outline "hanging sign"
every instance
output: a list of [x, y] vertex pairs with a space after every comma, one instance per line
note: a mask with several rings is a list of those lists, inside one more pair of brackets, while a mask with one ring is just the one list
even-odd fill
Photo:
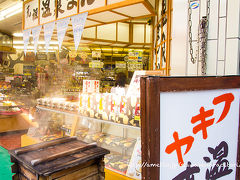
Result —
[[67, 30], [70, 18], [67, 18], [59, 20], [57, 22], [57, 33], [58, 37], [59, 49], [61, 49], [62, 43], [65, 36], [66, 30]]
[[126, 62], [122, 61], [116, 61], [115, 63], [115, 67], [119, 69], [126, 69]]
[[80, 57], [82, 58], [83, 62], [85, 62], [88, 56], [86, 52], [82, 52], [81, 54], [80, 52]]
[[57, 14], [58, 18], [62, 18], [67, 17], [72, 15], [77, 14], [77, 0], [67, 0], [69, 1], [63, 0], [57, 0], [58, 7], [57, 10]]
[[56, 14], [55, 10], [57, 9], [55, 7], [56, 3], [55, 5], [55, 0], [40, 0], [40, 24], [42, 24], [50, 22], [55, 20]]
[[25, 18], [24, 24], [24, 28], [27, 29], [38, 25], [38, 0], [32, 0], [34, 1], [27, 2], [24, 7], [24, 20]]
[[79, 0], [79, 12], [83, 12], [94, 9], [105, 6], [106, 1], [104, 0]]
[[44, 36], [45, 42], [46, 52], [48, 52], [48, 50], [51, 39], [55, 25], [55, 22], [52, 22], [50, 23], [42, 25], [44, 26]]
[[92, 51], [92, 57], [95, 58], [93, 57], [97, 58], [101, 58], [101, 51]]
[[104, 63], [100, 61], [91, 61], [93, 62], [89, 62], [89, 67], [92, 68], [103, 68]]
[[23, 33], [24, 48], [24, 51], [25, 55], [26, 55], [28, 43], [29, 43], [30, 33], [31, 35], [31, 29], [26, 29], [28, 30], [24, 30]]
[[141, 61], [142, 59], [142, 52], [140, 51], [130, 51], [128, 56], [129, 56], [128, 62], [129, 61]]
[[143, 66], [142, 62], [128, 62], [128, 71], [134, 71], [139, 70], [143, 70]]
[[75, 44], [75, 50], [77, 51], [81, 38], [85, 23], [86, 19], [88, 15], [88, 12], [81, 14], [71, 17], [73, 29], [74, 40]]
[[[121, 10], [118, 8], [121, 8], [136, 4], [142, 5], [146, 7], [145, 0], [137, 0], [133, 1], [121, 0], [27, 0], [23, 2], [23, 25], [24, 23], [23, 29], [26, 29], [34, 27], [38, 25], [42, 25], [48, 23], [79, 14], [87, 12], [91, 12], [91, 18], [95, 19], [100, 21], [101, 17], [98, 17], [97, 13], [105, 13], [109, 14], [112, 9]], [[153, 9], [146, 8], [145, 12], [140, 12], [139, 16], [144, 15], [153, 15], [154, 13]], [[120, 17], [116, 17], [109, 21], [121, 20], [128, 17], [122, 16], [118, 16]], [[128, 14], [127, 11], [122, 14]], [[137, 17], [138, 15], [133, 15], [131, 16]], [[87, 25], [90, 26], [91, 23]]]
[[41, 31], [42, 25], [41, 25], [39, 26], [38, 26], [32, 29], [33, 40], [34, 44], [34, 52], [36, 56], [37, 49], [39, 38], [40, 33]]

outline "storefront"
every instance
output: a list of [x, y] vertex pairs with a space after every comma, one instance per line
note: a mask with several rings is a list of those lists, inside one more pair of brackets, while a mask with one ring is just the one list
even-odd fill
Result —
[[[162, 136], [167, 136], [162, 127], [178, 128], [164, 121], [164, 126], [160, 126], [160, 121], [166, 117], [159, 117], [159, 112], [164, 112], [162, 104], [159, 93], [172, 92], [174, 97], [179, 92], [186, 91], [192, 93], [196, 90], [217, 90], [238, 88], [238, 78], [216, 79], [217, 85], [209, 88], [209, 83], [215, 82], [214, 78], [207, 79], [195, 78], [196, 82], [206, 82], [206, 85], [200, 85], [186, 78], [181, 79], [159, 78], [159, 76], [220, 75], [235, 75], [239, 72], [231, 63], [239, 67], [239, 62], [237, 57], [239, 36], [236, 26], [232, 26], [238, 19], [234, 18], [229, 8], [233, 6], [232, 2], [225, 3], [215, 1], [209, 2], [174, 0], [81, 0], [28, 0], [23, 2], [22, 23], [22, 34], [15, 34], [12, 38], [11, 53], [3, 53], [4, 59], [2, 63], [3, 70], [2, 79], [2, 113], [12, 113], [3, 115], [17, 117], [10, 120], [17, 123], [9, 125], [4, 124], [0, 126], [5, 128], [0, 132], [13, 131], [26, 131], [21, 137], [21, 147], [69, 137], [73, 137], [90, 144], [94, 143], [103, 148], [110, 150], [110, 154], [105, 155], [104, 161], [105, 165], [104, 171], [106, 180], [153, 178], [169, 179], [168, 173], [161, 173], [170, 169], [157, 167], [169, 157], [160, 150], [172, 141], [160, 138], [160, 132]], [[224, 82], [233, 79], [237, 82], [223, 88]], [[174, 173], [185, 170], [180, 167]], [[236, 159], [233, 151], [232, 163]], [[165, 107], [171, 106], [176, 108], [172, 99], [172, 104]], [[176, 106], [181, 106], [180, 99]], [[140, 77], [144, 77], [142, 81], [140, 86]], [[240, 11], [234, 8], [235, 14]], [[169, 114], [173, 114], [168, 107]], [[179, 124], [173, 120], [172, 124]], [[227, 29], [233, 27], [231, 32]], [[234, 89], [233, 95], [237, 96]], [[164, 159], [159, 159], [162, 154]], [[228, 30], [224, 33], [223, 28]], [[215, 23], [217, 18], [219, 23]], [[230, 148], [235, 148], [236, 144]]]

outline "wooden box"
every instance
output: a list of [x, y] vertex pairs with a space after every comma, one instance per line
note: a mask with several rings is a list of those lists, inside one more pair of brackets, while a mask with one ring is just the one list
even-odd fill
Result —
[[104, 171], [104, 155], [111, 153], [107, 150], [99, 147], [94, 144], [88, 144], [78, 140], [74, 137], [66, 137], [51, 141], [24, 147], [9, 151], [9, 153], [11, 156], [11, 162], [15, 163], [11, 167], [13, 173], [17, 173], [11, 178], [14, 180], [78, 180], [82, 179], [87, 180], [95, 180], [104, 179], [105, 176]]

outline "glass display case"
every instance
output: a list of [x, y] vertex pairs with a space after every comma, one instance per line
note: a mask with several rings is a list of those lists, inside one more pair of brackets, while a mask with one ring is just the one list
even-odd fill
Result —
[[[130, 97], [126, 97], [111, 93], [80, 93], [77, 101], [71, 101], [66, 98], [59, 97], [49, 98], [42, 98], [37, 100], [36, 110], [33, 116], [38, 125], [30, 128], [27, 134], [28, 138], [30, 137], [35, 144], [43, 141], [47, 141], [66, 136], [77, 136], [78, 139], [88, 143], [97, 143], [98, 145], [111, 151], [111, 154], [105, 156], [105, 168], [111, 171], [128, 177], [133, 176], [128, 173], [129, 165], [133, 158], [134, 151], [136, 151], [136, 142], [140, 140], [140, 118], [139, 120], [140, 111], [139, 98], [134, 96]], [[142, 176], [139, 169], [138, 174], [139, 178]], [[134, 167], [136, 164], [132, 163]]]

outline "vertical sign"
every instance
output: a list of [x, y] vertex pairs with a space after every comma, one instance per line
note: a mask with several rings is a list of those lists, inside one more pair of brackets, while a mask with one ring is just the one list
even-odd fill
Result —
[[55, 0], [40, 0], [40, 24], [42, 24], [50, 22], [55, 20], [56, 14], [55, 9], [56, 11], [55, 4]]
[[57, 12], [58, 18], [62, 18], [67, 17], [72, 15], [77, 14], [77, 0], [57, 0]]
[[83, 80], [83, 93], [99, 93], [99, 87], [100, 83], [99, 80]]
[[27, 29], [38, 25], [38, 0], [33, 0], [29, 2], [24, 5], [24, 28]]
[[105, 0], [79, 0], [79, 12], [83, 12], [93, 9], [105, 6]]

